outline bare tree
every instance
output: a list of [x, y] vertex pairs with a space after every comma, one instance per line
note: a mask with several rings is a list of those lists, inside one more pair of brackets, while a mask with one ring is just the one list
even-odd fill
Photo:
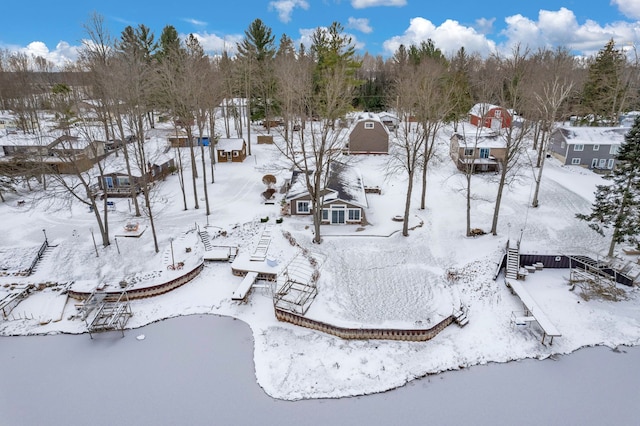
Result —
[[300, 80], [289, 83], [296, 86], [300, 116], [313, 116], [306, 127], [297, 133], [297, 137], [292, 136], [279, 150], [292, 162], [294, 168], [301, 170], [311, 202], [311, 210], [314, 226], [314, 243], [322, 242], [321, 234], [322, 208], [325, 185], [331, 165], [343, 147], [343, 132], [336, 130], [336, 121], [345, 115], [350, 106], [350, 97], [355, 84], [353, 76], [358, 63], [353, 60], [354, 53], [351, 38], [342, 34], [342, 27], [335, 22], [329, 29], [318, 28], [314, 33], [312, 51], [315, 55], [313, 64], [307, 60], [306, 55], [300, 55], [296, 74]]
[[512, 55], [506, 58], [496, 57], [498, 67], [497, 92], [497, 98], [503, 107], [510, 111], [512, 117], [508, 125], [501, 130], [501, 134], [505, 149], [504, 159], [501, 163], [498, 186], [492, 221], [491, 233], [496, 236], [501, 204], [505, 186], [509, 183], [509, 179], [519, 167], [519, 159], [525, 147], [525, 143], [530, 124], [526, 121], [516, 121], [515, 113], [525, 106], [525, 96], [530, 86], [527, 86], [528, 64], [528, 51], [516, 46], [513, 50]]

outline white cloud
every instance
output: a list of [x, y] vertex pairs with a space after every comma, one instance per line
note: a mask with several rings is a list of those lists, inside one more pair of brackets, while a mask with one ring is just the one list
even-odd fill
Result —
[[357, 30], [363, 33], [368, 34], [372, 32], [373, 28], [369, 24], [369, 20], [365, 18], [357, 18], [349, 17], [348, 20], [347, 27]]
[[486, 55], [495, 51], [496, 47], [495, 43], [476, 31], [475, 29], [461, 25], [457, 21], [451, 20], [447, 20], [437, 27], [430, 21], [421, 17], [411, 19], [409, 27], [402, 35], [393, 37], [384, 42], [383, 46], [387, 54], [393, 54], [401, 44], [408, 46], [412, 44], [418, 45], [423, 41], [430, 39], [434, 42], [436, 47], [442, 50], [445, 55], [452, 55], [464, 46], [468, 52], [478, 52], [481, 54]]
[[[300, 38], [293, 43], [297, 46], [303, 44], [308, 50], [312, 44], [313, 36], [314, 32], [318, 29], [326, 30], [328, 27], [320, 27], [316, 28], [301, 29], [299, 30]], [[365, 48], [365, 44], [358, 40], [356, 36], [350, 33], [345, 32], [341, 35], [351, 37], [352, 46], [357, 50], [362, 50]]]
[[[529, 49], [565, 47], [582, 56], [591, 56], [604, 47], [609, 40], [613, 39], [619, 48], [632, 45], [640, 45], [640, 26], [635, 22], [620, 21], [603, 25], [589, 19], [580, 25], [572, 11], [563, 7], [556, 11], [540, 10], [537, 21], [518, 14], [505, 17], [506, 28], [498, 35], [501, 41], [498, 43], [484, 34], [490, 34], [493, 21], [483, 19], [476, 22], [477, 29], [462, 25], [456, 21], [448, 20], [437, 27], [427, 19], [420, 17], [412, 18], [409, 26], [402, 35], [395, 36], [382, 43], [386, 54], [393, 54], [402, 43], [406, 46], [431, 39], [446, 55], [454, 54], [463, 45], [468, 52], [477, 52], [484, 56], [493, 52], [509, 54], [516, 45]], [[640, 0], [635, 0], [633, 4], [640, 4]]]
[[353, 8], [358, 9], [381, 6], [392, 6], [401, 7], [407, 4], [407, 0], [351, 0], [351, 4]]
[[501, 46], [501, 50], [508, 51], [515, 45], [519, 44], [532, 48], [561, 46], [566, 47], [584, 56], [594, 55], [598, 50], [602, 49], [609, 40], [613, 39], [619, 47], [631, 43], [637, 43], [640, 38], [640, 29], [636, 23], [632, 23], [619, 21], [603, 26], [592, 20], [587, 20], [584, 24], [579, 24], [573, 12], [563, 7], [556, 11], [540, 10], [538, 20], [536, 21], [516, 15], [505, 18], [508, 27], [500, 34], [508, 38]]
[[640, 0], [611, 0], [611, 4], [616, 5], [621, 13], [627, 17], [633, 19], [640, 19]]
[[9, 51], [18, 51], [30, 55], [43, 57], [60, 68], [68, 64], [77, 60], [79, 46], [72, 46], [63, 40], [58, 43], [53, 51], [49, 50], [45, 43], [38, 41], [30, 42], [26, 47], [9, 47]]
[[493, 27], [495, 20], [495, 18], [488, 19], [486, 18], [481, 18], [476, 20], [475, 26], [476, 30], [483, 34], [489, 34], [493, 32]]
[[215, 34], [210, 34], [205, 32], [203, 33], [194, 33], [194, 35], [201, 45], [206, 53], [211, 54], [219, 54], [225, 51], [232, 55], [237, 54], [237, 44], [243, 40], [243, 35], [228, 35], [221, 37]]
[[195, 26], [207, 26], [207, 22], [191, 18], [183, 18], [182, 20], [191, 24]]
[[280, 21], [286, 23], [290, 22], [293, 10], [297, 7], [307, 10], [309, 7], [309, 3], [305, 0], [277, 0], [269, 2], [269, 10], [276, 10], [278, 13]]

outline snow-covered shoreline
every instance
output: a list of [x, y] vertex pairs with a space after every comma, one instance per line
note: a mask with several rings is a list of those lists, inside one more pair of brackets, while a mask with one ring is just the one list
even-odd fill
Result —
[[[589, 172], [548, 161], [542, 185], [540, 208], [528, 208], [532, 179], [525, 174], [508, 188], [503, 204], [497, 236], [464, 237], [464, 198], [458, 195], [462, 178], [446, 155], [446, 140], [442, 140], [429, 176], [426, 210], [412, 209], [410, 216], [415, 225], [407, 238], [397, 232], [403, 224], [391, 220], [401, 211], [406, 183], [402, 176], [382, 176], [386, 159], [382, 156], [353, 157], [352, 162], [361, 169], [365, 183], [382, 188], [382, 194], [370, 194], [366, 227], [322, 227], [327, 236], [321, 244], [313, 244], [309, 217], [285, 217], [282, 224], [276, 224], [268, 254], [282, 265], [295, 257], [300, 249], [292, 246], [282, 234], [288, 231], [301, 246], [323, 259], [318, 282], [318, 296], [309, 312], [315, 318], [343, 324], [410, 326], [431, 324], [462, 303], [469, 308], [469, 325], [462, 329], [451, 325], [429, 342], [351, 341], [276, 321], [269, 286], [254, 289], [245, 304], [230, 299], [243, 278], [233, 275], [229, 263], [209, 262], [193, 281], [163, 295], [131, 302], [133, 314], [125, 334], [132, 337], [137, 329], [171, 317], [212, 314], [236, 318], [250, 325], [255, 343], [253, 351], [257, 381], [267, 394], [278, 399], [336, 398], [381, 392], [402, 386], [420, 377], [481, 364], [526, 359], [542, 359], [596, 345], [614, 347], [640, 344], [640, 317], [637, 288], [623, 288], [626, 298], [617, 302], [583, 299], [566, 285], [566, 271], [543, 270], [532, 275], [523, 283], [562, 334], [551, 346], [540, 344], [540, 331], [534, 327], [514, 327], [510, 322], [512, 312], [521, 309], [520, 301], [508, 291], [501, 278], [492, 280], [507, 240], [521, 239], [523, 253], [578, 253], [597, 256], [607, 242], [574, 217], [591, 205], [587, 196], [602, 178]], [[44, 205], [34, 198], [18, 208], [13, 199], [1, 205], [0, 248], [6, 256], [20, 256], [42, 243], [43, 229], [55, 247], [30, 277], [0, 276], [0, 294], [6, 294], [17, 285], [50, 283], [21, 302], [8, 319], [0, 322], [0, 335], [77, 334], [86, 332], [86, 323], [74, 318], [75, 304], [59, 299], [65, 287], [73, 282], [118, 282], [125, 276], [136, 277], [164, 268], [171, 244], [196, 226], [220, 229], [213, 243], [237, 247], [245, 254], [254, 250], [264, 226], [259, 218], [280, 216], [280, 206], [261, 204], [262, 175], [287, 168], [273, 146], [255, 145], [252, 156], [243, 163], [216, 164], [216, 183], [209, 187], [213, 212], [207, 219], [201, 209], [182, 209], [177, 178], [172, 175], [158, 185], [156, 222], [161, 250], [155, 254], [149, 231], [137, 238], [119, 238], [106, 248], [93, 246], [90, 233], [92, 217], [82, 206], [67, 207]], [[474, 228], [490, 223], [495, 185], [491, 176], [476, 176], [474, 185], [473, 216]], [[118, 201], [110, 217], [114, 224], [126, 224], [133, 218], [125, 201]], [[18, 259], [7, 259], [6, 265], [22, 265]], [[151, 140], [163, 144], [161, 133]]]

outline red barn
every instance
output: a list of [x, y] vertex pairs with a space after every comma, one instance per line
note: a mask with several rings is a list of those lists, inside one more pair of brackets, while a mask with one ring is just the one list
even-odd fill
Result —
[[472, 125], [495, 129], [507, 128], [511, 126], [512, 119], [512, 115], [506, 108], [486, 103], [475, 104], [469, 113], [469, 120]]

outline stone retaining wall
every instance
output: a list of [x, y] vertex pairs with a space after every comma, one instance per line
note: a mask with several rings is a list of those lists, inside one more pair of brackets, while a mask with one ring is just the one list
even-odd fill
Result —
[[439, 323], [429, 329], [383, 329], [373, 328], [369, 329], [340, 327], [304, 317], [293, 313], [281, 310], [276, 308], [275, 313], [276, 317], [279, 321], [288, 322], [292, 324], [316, 330], [345, 339], [352, 339], [367, 340], [371, 339], [390, 340], [413, 341], [428, 341], [434, 337], [448, 326], [454, 322], [454, 317], [450, 316], [444, 319]]
[[[129, 300], [145, 298], [163, 294], [175, 289], [185, 284], [195, 278], [202, 270], [204, 266], [204, 262], [202, 262], [192, 270], [187, 272], [183, 275], [167, 282], [147, 287], [126, 290]], [[80, 300], [85, 300], [90, 296], [91, 292], [85, 292], [70, 290], [68, 294], [69, 297]], [[105, 291], [107, 299], [112, 298], [116, 298], [120, 296], [123, 290], [112, 290], [110, 291]]]

